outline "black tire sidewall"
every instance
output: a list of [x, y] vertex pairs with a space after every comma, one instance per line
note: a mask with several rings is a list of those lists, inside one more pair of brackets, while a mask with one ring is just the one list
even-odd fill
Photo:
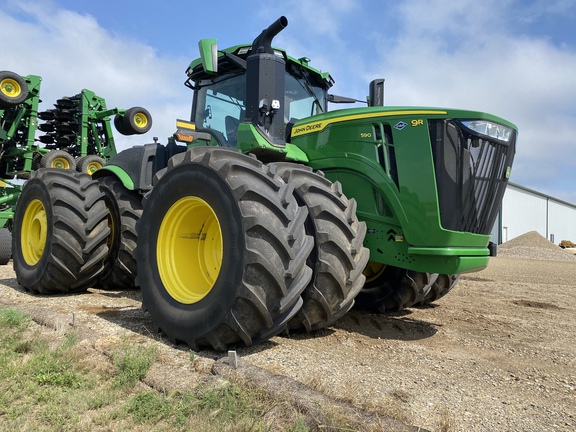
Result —
[[[22, 194], [20, 195], [14, 216], [14, 225], [12, 235], [12, 250], [15, 269], [18, 276], [18, 282], [29, 289], [38, 285], [45, 275], [51, 253], [51, 244], [49, 240], [53, 238], [53, 213], [50, 195], [44, 183], [36, 179], [31, 179], [26, 184]], [[39, 261], [33, 266], [28, 265], [24, 259], [21, 246], [22, 230], [22, 223], [24, 215], [30, 204], [35, 199], [39, 200], [45, 208], [47, 220], [47, 230], [46, 241], [43, 253]]]
[[[115, 181], [119, 181], [112, 177], [105, 177], [98, 179], [100, 189], [104, 194], [105, 203], [109, 211], [109, 215], [112, 220], [112, 226], [117, 227], [121, 227], [121, 219], [120, 212], [115, 195], [113, 190]], [[117, 258], [121, 235], [121, 228], [117, 228], [113, 233], [109, 255], [106, 260], [112, 262]]]
[[[245, 242], [241, 215], [235, 199], [229, 186], [214, 170], [195, 163], [185, 163], [169, 171], [155, 187], [147, 201], [138, 229], [139, 237], [137, 250], [138, 272], [138, 279], [147, 281], [151, 289], [146, 289], [141, 286], [144, 304], [152, 316], [159, 317], [155, 324], [174, 339], [185, 341], [193, 335], [202, 335], [214, 329], [232, 309], [237, 297], [237, 289], [242, 285], [243, 269], [243, 253]], [[210, 292], [199, 302], [192, 304], [182, 304], [173, 299], [165, 289], [158, 272], [156, 250], [159, 229], [164, 216], [172, 205], [180, 199], [189, 196], [196, 196], [207, 202], [217, 216], [221, 228], [223, 241], [223, 253], [220, 273]]]
[[120, 115], [121, 114], [116, 114], [113, 122], [116, 129], [120, 134], [127, 136], [133, 135], [134, 133], [129, 130], [125, 125], [125, 117]]
[[8, 228], [0, 228], [0, 265], [4, 265], [8, 263], [11, 258], [12, 254], [12, 245], [11, 234]]

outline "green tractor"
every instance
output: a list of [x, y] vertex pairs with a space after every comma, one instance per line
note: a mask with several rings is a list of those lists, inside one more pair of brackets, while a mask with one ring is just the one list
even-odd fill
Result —
[[[27, 289], [36, 293], [75, 292], [94, 286], [141, 287], [144, 308], [149, 312], [154, 326], [173, 342], [222, 350], [238, 344], [252, 345], [283, 332], [310, 331], [331, 325], [355, 305], [380, 312], [431, 302], [448, 292], [461, 273], [482, 270], [496, 251], [489, 238], [509, 176], [518, 132], [512, 123], [482, 112], [437, 108], [383, 106], [383, 79], [371, 82], [368, 107], [327, 111], [328, 104], [355, 100], [327, 93], [334, 82], [329, 74], [310, 67], [308, 58], [294, 59], [270, 42], [288, 23], [282, 16], [249, 44], [219, 50], [213, 38], [199, 42], [201, 57], [188, 66], [186, 84], [194, 94], [190, 121], [178, 120], [176, 133], [163, 145], [156, 143], [134, 147], [118, 154], [91, 176], [39, 169], [25, 186], [15, 219], [14, 263], [18, 281]], [[71, 194], [76, 200], [72, 206], [60, 204]], [[75, 239], [63, 249], [64, 238]]]

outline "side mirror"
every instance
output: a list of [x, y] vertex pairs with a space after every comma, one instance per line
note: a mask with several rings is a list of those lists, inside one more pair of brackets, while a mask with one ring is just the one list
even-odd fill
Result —
[[203, 67], [204, 71], [208, 73], [212, 73], [216, 74], [218, 71], [218, 54], [217, 39], [203, 39], [199, 41], [199, 48], [201, 60]]

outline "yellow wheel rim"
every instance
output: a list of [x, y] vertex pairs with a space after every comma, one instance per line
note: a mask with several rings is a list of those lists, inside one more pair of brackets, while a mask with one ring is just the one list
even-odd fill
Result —
[[4, 94], [9, 97], [14, 98], [18, 97], [22, 93], [22, 88], [16, 80], [9, 78], [4, 78], [0, 83], [0, 91]]
[[146, 115], [142, 113], [136, 113], [134, 116], [134, 122], [137, 127], [143, 129], [148, 125], [148, 119]]
[[39, 199], [34, 199], [26, 208], [22, 222], [21, 245], [23, 257], [26, 263], [30, 266], [36, 265], [40, 260], [45, 249], [47, 234], [47, 219], [45, 207]]
[[366, 277], [366, 283], [372, 282], [380, 277], [386, 268], [386, 264], [378, 263], [379, 262], [370, 261], [363, 272]]
[[50, 167], [54, 168], [65, 169], [70, 169], [71, 165], [69, 161], [65, 158], [59, 157], [53, 160], [50, 166]]
[[88, 174], [92, 175], [94, 172], [101, 168], [102, 168], [102, 164], [96, 161], [94, 161], [89, 163], [86, 169]]
[[160, 277], [165, 288], [171, 297], [182, 304], [192, 304], [201, 300], [211, 291], [219, 274], [222, 262], [223, 248], [222, 234], [220, 224], [216, 215], [209, 204], [201, 198], [195, 197], [185, 197], [173, 204], [164, 217], [158, 234], [157, 249], [157, 262]]

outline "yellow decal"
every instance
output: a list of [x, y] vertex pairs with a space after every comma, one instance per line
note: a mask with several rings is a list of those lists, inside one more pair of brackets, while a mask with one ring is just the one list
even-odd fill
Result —
[[360, 132], [360, 137], [363, 138], [371, 138], [372, 136], [372, 134], [368, 132], [362, 132], [361, 134]]
[[[399, 111], [380, 112], [363, 113], [352, 115], [337, 117], [330, 119], [298, 125], [293, 127], [291, 137], [296, 137], [298, 136], [321, 131], [330, 124], [348, 121], [384, 117], [407, 115], [446, 115], [447, 111], [435, 110], [401, 110]], [[418, 122], [424, 120], [414, 120]], [[417, 126], [419, 124], [413, 124], [413, 126]]]
[[420, 119], [413, 119], [415, 120], [411, 120], [411, 123], [412, 127], [423, 126], [424, 124], [424, 120]]
[[177, 120], [176, 123], [177, 128], [190, 129], [195, 130], [196, 128], [195, 123], [187, 121], [181, 120]]

